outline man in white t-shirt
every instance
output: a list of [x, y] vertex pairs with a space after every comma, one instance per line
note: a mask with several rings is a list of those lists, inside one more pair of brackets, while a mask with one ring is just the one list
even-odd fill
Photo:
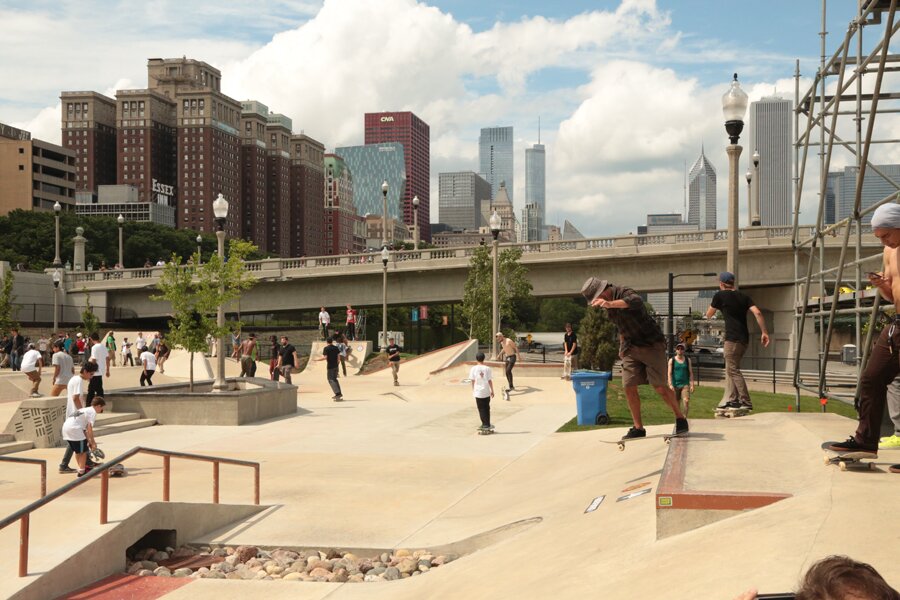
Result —
[[[70, 418], [78, 411], [84, 409], [84, 397], [83, 390], [92, 376], [97, 370], [97, 365], [89, 361], [82, 365], [78, 376], [75, 376], [70, 379], [67, 385], [66, 419]], [[69, 465], [74, 452], [73, 448], [67, 444], [63, 459], [59, 466], [59, 473], [64, 474], [76, 472]]]
[[83, 476], [89, 468], [87, 464], [88, 457], [87, 453], [89, 449], [93, 450], [97, 447], [93, 433], [93, 426], [96, 420], [96, 415], [103, 412], [105, 405], [104, 399], [99, 396], [93, 399], [91, 407], [78, 410], [71, 416], [67, 418], [62, 427], [62, 434], [63, 438], [74, 453], [78, 467], [78, 477]]
[[90, 361], [98, 365], [98, 370], [93, 375], [90, 381], [85, 401], [86, 406], [90, 404], [94, 396], [104, 396], [103, 381], [103, 376], [110, 377], [110, 362], [109, 352], [105, 345], [100, 343], [100, 338], [98, 332], [94, 332], [89, 335], [93, 343], [90, 349]]
[[44, 361], [40, 352], [35, 349], [34, 343], [28, 343], [24, 355], [21, 360], [21, 371], [25, 373], [31, 383], [31, 397], [40, 397], [38, 390], [40, 385], [42, 369]]
[[74, 365], [72, 357], [64, 350], [64, 344], [63, 340], [59, 339], [53, 342], [53, 348], [54, 352], [51, 358], [51, 363], [54, 368], [54, 371], [52, 383], [51, 396], [58, 396], [67, 386], [74, 374]]
[[494, 428], [490, 421], [490, 401], [494, 394], [492, 375], [492, 369], [484, 364], [485, 356], [483, 352], [477, 352], [476, 357], [477, 365], [473, 366], [469, 375], [472, 385], [472, 391], [475, 399], [482, 425], [480, 429], [484, 431], [493, 431]]
[[137, 337], [135, 341], [135, 349], [138, 355], [143, 352], [146, 347], [146, 341], [143, 336], [142, 332], [138, 332]]
[[320, 312], [318, 318], [323, 341], [329, 337], [330, 315], [324, 307], [320, 307]]
[[142, 366], [142, 373], [140, 379], [140, 384], [142, 387], [146, 385], [151, 386], [153, 385], [151, 379], [156, 369], [156, 355], [147, 348], [139, 355], [139, 360]]

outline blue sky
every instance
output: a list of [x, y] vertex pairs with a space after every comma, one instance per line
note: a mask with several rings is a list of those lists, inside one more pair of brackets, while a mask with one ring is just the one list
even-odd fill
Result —
[[[821, 5], [818, 0], [736, 2], [732, 0], [572, 0], [559, 2], [448, 0], [261, 0], [254, 2], [158, 0], [142, 4], [105, 0], [0, 2], [0, 18], [6, 35], [0, 53], [0, 121], [28, 128], [40, 138], [59, 140], [59, 91], [89, 89], [113, 95], [116, 89], [146, 86], [146, 58], [185, 55], [212, 63], [223, 71], [223, 90], [238, 99], [257, 99], [294, 119], [294, 129], [317, 137], [328, 147], [362, 143], [362, 112], [382, 110], [412, 110], [430, 122], [432, 135], [432, 220], [437, 220], [438, 172], [477, 169], [477, 132], [483, 126], [514, 125], [516, 133], [515, 199], [519, 209], [524, 198], [524, 149], [536, 141], [539, 115], [548, 158], [548, 218], [573, 220], [588, 236], [626, 233], [644, 222], [646, 213], [681, 211], [683, 168], [696, 160], [702, 143], [719, 174], [720, 226], [724, 225], [726, 164], [719, 98], [736, 70], [752, 99], [777, 92], [792, 100], [794, 59], [801, 58], [801, 73], [808, 77], [818, 67]], [[854, 12], [853, 3], [830, 3], [828, 55], [835, 50]]]

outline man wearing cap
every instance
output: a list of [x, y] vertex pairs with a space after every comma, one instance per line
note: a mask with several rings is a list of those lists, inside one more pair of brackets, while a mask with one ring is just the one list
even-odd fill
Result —
[[722, 312], [725, 323], [724, 353], [727, 384], [721, 408], [736, 408], [753, 409], [746, 382], [740, 369], [740, 364], [749, 344], [749, 333], [746, 316], [748, 311], [752, 312], [761, 330], [760, 341], [765, 348], [770, 343], [764, 316], [749, 296], [735, 289], [735, 276], [729, 272], [722, 272], [719, 276], [719, 290], [713, 297], [705, 316], [708, 320], [715, 315], [718, 309]]
[[641, 408], [638, 386], [649, 383], [672, 410], [676, 418], [674, 434], [686, 434], [689, 428], [687, 419], [679, 407], [672, 390], [668, 388], [666, 349], [665, 339], [656, 321], [651, 318], [641, 297], [633, 289], [616, 286], [607, 281], [593, 277], [584, 282], [581, 292], [591, 306], [607, 309], [608, 318], [617, 326], [620, 341], [619, 354], [622, 361], [623, 384], [634, 425], [622, 439], [646, 437], [641, 417]]
[[[840, 452], [853, 451], [867, 451], [877, 454], [881, 423], [886, 402], [887, 387], [900, 373], [900, 362], [897, 357], [900, 352], [900, 273], [898, 269], [898, 254], [900, 246], [900, 204], [889, 203], [880, 206], [874, 211], [871, 221], [872, 233], [883, 243], [883, 273], [868, 273], [869, 280], [880, 292], [884, 298], [894, 303], [897, 312], [890, 325], [883, 328], [871, 351], [866, 367], [860, 378], [858, 411], [859, 423], [856, 432], [844, 442], [830, 444], [829, 449]], [[890, 466], [891, 472], [900, 473], [900, 464]]]

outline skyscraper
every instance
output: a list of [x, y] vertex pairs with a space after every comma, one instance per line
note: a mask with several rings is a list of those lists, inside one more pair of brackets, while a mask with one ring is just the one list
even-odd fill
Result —
[[[884, 164], [875, 166], [891, 180], [890, 181], [871, 168], [866, 170], [861, 191], [861, 199], [860, 210], [867, 208], [895, 193], [897, 189], [896, 184], [900, 182], [900, 164]], [[834, 209], [834, 222], [839, 221], [851, 215], [854, 209], [857, 179], [859, 169], [855, 166], [848, 166], [836, 173], [829, 173], [827, 184], [834, 187], [833, 195]], [[871, 211], [862, 218], [862, 223], [870, 223], [872, 215]], [[826, 220], [829, 197], [826, 186]]]
[[338, 147], [334, 152], [343, 159], [352, 176], [354, 192], [354, 204], [359, 215], [371, 214], [381, 216], [383, 211], [382, 182], [387, 181], [389, 188], [387, 215], [389, 219], [400, 219], [407, 182], [407, 177], [404, 148], [402, 143], [383, 143], [369, 145]]
[[716, 171], [705, 155], [701, 147], [701, 154], [689, 172], [689, 191], [688, 224], [695, 226], [702, 230], [707, 229], [716, 229]]
[[762, 226], [787, 225], [791, 223], [792, 196], [791, 191], [792, 154], [791, 149], [792, 125], [791, 117], [792, 103], [788, 100], [777, 97], [766, 97], [750, 104], [750, 127], [748, 152], [751, 157], [754, 151], [758, 151], [760, 156], [759, 168], [755, 185], [759, 185], [759, 200], [760, 222]]
[[270, 112], [266, 128], [267, 140], [266, 146], [267, 156], [267, 188], [267, 218], [269, 230], [269, 246], [268, 251], [283, 256], [290, 256], [290, 236], [289, 225], [293, 208], [291, 194], [290, 169], [291, 165], [290, 146], [292, 120], [282, 114]]
[[379, 144], [387, 142], [398, 142], [403, 144], [407, 183], [404, 190], [389, 189], [389, 202], [394, 198], [401, 198], [403, 221], [408, 226], [413, 224], [413, 197], [419, 196], [418, 221], [422, 240], [431, 242], [430, 223], [430, 126], [414, 114], [406, 112], [365, 113], [365, 144]]
[[[538, 216], [538, 226], [541, 233], [541, 239], [546, 239], [547, 235], [545, 229], [546, 217], [545, 146], [537, 142], [533, 147], [525, 150], [526, 162], [525, 166], [526, 188], [526, 204], [533, 204], [537, 206]], [[507, 186], [507, 190], [510, 191], [511, 181]]]
[[513, 126], [499, 127], [482, 128], [479, 139], [479, 174], [491, 184], [492, 190], [492, 198], [496, 197], [501, 182], [505, 182], [510, 201], [514, 200], [513, 190], [514, 180]]
[[326, 254], [325, 235], [324, 195], [325, 191], [324, 164], [324, 144], [302, 133], [291, 136], [291, 193], [292, 207], [290, 221], [290, 256], [320, 256]]
[[364, 219], [357, 214], [353, 201], [353, 185], [352, 174], [341, 157], [334, 154], [324, 154], [325, 178], [325, 233], [327, 254], [345, 254], [364, 251], [365, 230]]
[[484, 200], [491, 201], [491, 189], [490, 184], [476, 173], [470, 171], [439, 173], [439, 222], [444, 223], [458, 229], [476, 229], [482, 225], [481, 205]]
[[75, 175], [76, 192], [88, 192], [96, 197], [98, 186], [115, 184], [117, 179], [117, 150], [116, 101], [95, 92], [61, 92], [62, 116], [62, 146], [75, 152], [76, 177]]
[[266, 214], [267, 176], [266, 131], [268, 107], [259, 101], [242, 101], [240, 163], [242, 204], [242, 214], [233, 216], [241, 220], [241, 236], [251, 241], [265, 252], [269, 249], [269, 233]]

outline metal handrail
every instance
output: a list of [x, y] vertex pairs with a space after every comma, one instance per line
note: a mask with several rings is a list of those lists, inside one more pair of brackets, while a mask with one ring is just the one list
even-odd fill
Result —
[[[226, 464], [252, 467], [254, 471], [254, 504], [260, 505], [260, 464], [255, 462], [162, 450], [152, 448], [136, 447], [92, 469], [74, 481], [60, 487], [36, 501], [0, 520], [0, 530], [16, 521], [20, 521], [19, 566], [18, 577], [27, 577], [30, 515], [34, 511], [92, 479], [99, 476], [101, 480], [100, 509], [100, 524], [108, 524], [108, 505], [109, 469], [135, 455], [141, 453], [163, 457], [164, 472], [163, 477], [163, 501], [169, 502], [170, 492], [170, 461], [172, 457], [213, 463], [213, 503], [219, 503], [219, 464]], [[30, 459], [17, 459], [25, 463]]]
[[46, 496], [47, 469], [46, 460], [41, 459], [25, 458], [18, 457], [0, 456], [0, 461], [29, 464], [36, 464], [40, 466], [41, 476], [40, 486], [41, 490], [41, 497]]

